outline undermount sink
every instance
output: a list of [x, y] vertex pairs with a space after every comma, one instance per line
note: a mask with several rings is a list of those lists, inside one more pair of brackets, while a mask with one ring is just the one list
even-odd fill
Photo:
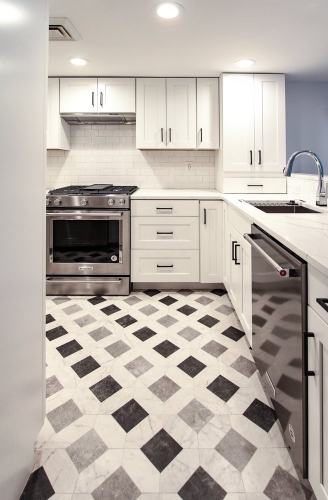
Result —
[[266, 213], [284, 213], [291, 214], [296, 213], [294, 214], [301, 213], [314, 213], [316, 214], [321, 212], [294, 202], [292, 201], [288, 202], [284, 201], [246, 201], [250, 204], [260, 210]]

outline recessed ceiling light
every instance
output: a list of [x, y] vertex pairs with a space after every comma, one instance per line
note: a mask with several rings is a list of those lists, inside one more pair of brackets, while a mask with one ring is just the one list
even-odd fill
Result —
[[83, 66], [89, 63], [89, 61], [85, 59], [79, 58], [70, 58], [67, 60], [71, 62], [71, 64], [79, 66]]
[[154, 7], [158, 16], [159, 16], [166, 19], [171, 19], [177, 17], [179, 14], [183, 9], [182, 5], [179, 4], [174, 2], [164, 2], [162, 3], [156, 4]]
[[239, 67], [249, 67], [255, 64], [256, 61], [249, 59], [243, 59], [235, 62], [234, 65], [235, 65]]

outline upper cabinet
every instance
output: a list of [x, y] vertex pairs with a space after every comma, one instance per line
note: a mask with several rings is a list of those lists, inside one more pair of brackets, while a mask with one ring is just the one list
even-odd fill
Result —
[[48, 78], [48, 90], [47, 113], [47, 149], [53, 149], [70, 150], [70, 125], [63, 119], [59, 115], [59, 78]]
[[135, 78], [60, 78], [60, 113], [122, 113], [124, 112], [135, 113]]
[[219, 103], [218, 78], [137, 78], [137, 96], [136, 145], [140, 149], [217, 149], [219, 145]]
[[218, 78], [197, 78], [197, 149], [206, 150], [213, 150], [219, 148], [219, 99]]
[[[223, 74], [220, 78], [220, 108], [221, 118], [220, 141], [221, 149], [217, 156], [217, 162], [219, 171], [217, 188], [223, 192], [286, 192], [286, 180], [282, 175], [282, 171], [286, 163], [286, 130], [285, 107], [285, 76], [278, 74]], [[280, 179], [269, 183], [264, 179], [271, 178]], [[251, 182], [256, 178], [262, 178], [263, 182]], [[239, 180], [244, 177], [244, 181]]]

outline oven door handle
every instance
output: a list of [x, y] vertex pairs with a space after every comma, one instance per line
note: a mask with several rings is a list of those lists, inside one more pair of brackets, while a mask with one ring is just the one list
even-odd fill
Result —
[[[92, 279], [90, 280], [84, 280], [80, 279], [79, 278], [78, 283], [83, 283], [92, 284], [96, 283], [97, 284], [104, 284], [104, 281], [99, 279], [99, 280]], [[108, 280], [108, 282], [113, 283], [122, 283], [122, 279], [110, 279], [112, 280]], [[76, 283], [76, 281], [60, 279], [60, 283]], [[56, 281], [56, 278], [55, 278], [51, 281]]]
[[248, 233], [244, 234], [244, 239], [248, 242], [249, 242], [252, 247], [253, 248], [274, 268], [281, 277], [294, 277], [295, 275], [295, 269], [284, 269], [269, 256], [258, 244], [256, 244], [253, 238], [254, 234], [246, 234]]
[[123, 216], [123, 212], [112, 212], [100, 213], [96, 212], [78, 213], [67, 212], [63, 211], [65, 212], [49, 212], [45, 215], [50, 218], [59, 217], [65, 217], [70, 220], [70, 217], [78, 217], [82, 218], [87, 217], [94, 217], [94, 216], [98, 217], [100, 216], [105, 218], [112, 217], [121, 217]]

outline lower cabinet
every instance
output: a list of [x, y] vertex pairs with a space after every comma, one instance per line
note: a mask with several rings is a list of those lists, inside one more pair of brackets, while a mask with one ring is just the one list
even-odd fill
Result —
[[[315, 336], [307, 338], [308, 348], [308, 370], [313, 375], [308, 377], [308, 436], [309, 458], [309, 480], [316, 496], [317, 500], [328, 500], [328, 325], [309, 305], [308, 310], [308, 331]], [[328, 295], [328, 289], [325, 294]]]
[[157, 250], [132, 250], [132, 260], [131, 265], [132, 269], [131, 278], [133, 282], [199, 282], [199, 250], [167, 250], [159, 249]]
[[222, 274], [223, 260], [222, 256], [223, 244], [222, 219], [222, 202], [218, 201], [201, 201], [200, 204], [200, 283], [222, 283], [223, 279]]

